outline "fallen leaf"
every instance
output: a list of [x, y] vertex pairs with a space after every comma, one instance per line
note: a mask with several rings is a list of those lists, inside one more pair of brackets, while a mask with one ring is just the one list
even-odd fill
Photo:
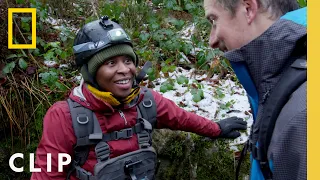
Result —
[[175, 95], [178, 97], [180, 97], [182, 94], [178, 92], [177, 91]]
[[28, 67], [26, 71], [28, 75], [34, 74], [35, 73], [37, 68], [32, 66]]
[[191, 84], [193, 88], [198, 89], [198, 86], [197, 85], [193, 83], [194, 84]]
[[2, 86], [7, 80], [8, 79], [4, 76], [0, 74], [0, 86]]

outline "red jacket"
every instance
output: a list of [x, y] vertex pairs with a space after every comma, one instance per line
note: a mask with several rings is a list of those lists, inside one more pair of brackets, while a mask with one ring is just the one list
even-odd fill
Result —
[[[72, 125], [71, 115], [66, 101], [59, 101], [49, 108], [44, 118], [43, 125], [43, 131], [42, 138], [37, 148], [36, 155], [35, 168], [41, 168], [41, 172], [33, 172], [31, 180], [45, 180], [49, 179], [64, 180], [68, 169], [67, 165], [63, 166], [64, 172], [58, 172], [58, 153], [66, 153], [73, 157], [73, 147], [76, 143], [76, 139]], [[219, 135], [221, 131], [218, 125], [212, 121], [180, 108], [172, 101], [163, 97], [161, 94], [152, 90], [157, 105], [157, 128], [166, 128], [174, 130], [179, 130], [196, 133], [208, 137], [214, 137]], [[103, 133], [116, 131], [134, 126], [136, 122], [137, 113], [135, 107], [131, 108], [125, 108], [122, 110], [125, 115], [127, 122], [126, 126], [124, 120], [117, 111], [116, 111], [109, 105], [96, 98], [83, 84], [78, 87], [76, 87], [70, 95], [70, 98], [92, 110], [94, 110], [101, 127]], [[132, 138], [108, 142], [111, 151], [110, 158], [114, 157], [139, 149], [138, 145], [137, 136], [134, 134]], [[82, 167], [89, 172], [93, 173], [94, 166], [97, 162], [93, 146], [89, 153], [88, 159]], [[47, 153], [51, 153], [51, 172], [47, 172]], [[77, 179], [74, 175], [70, 178], [73, 180]], [[80, 100], [81, 97], [86, 99], [83, 101]]]

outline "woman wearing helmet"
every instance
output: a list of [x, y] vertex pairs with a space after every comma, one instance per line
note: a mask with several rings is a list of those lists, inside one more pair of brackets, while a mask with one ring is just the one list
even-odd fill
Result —
[[[36, 152], [35, 168], [40, 168], [42, 172], [33, 172], [31, 179], [91, 179], [154, 179], [156, 156], [150, 142], [150, 133], [153, 128], [165, 128], [190, 132], [212, 138], [236, 138], [241, 135], [237, 130], [245, 130], [247, 123], [240, 118], [233, 117], [222, 120], [217, 123], [180, 108], [172, 101], [163, 97], [160, 93], [144, 87], [139, 87], [136, 82], [136, 67], [138, 63], [138, 58], [133, 50], [130, 39], [121, 26], [105, 17], [98, 20], [88, 23], [78, 32], [74, 45], [74, 51], [76, 59], [76, 64], [80, 67], [83, 78], [79, 86], [74, 88], [67, 101], [56, 102], [46, 113], [43, 123], [43, 135]], [[59, 172], [58, 153], [67, 153], [73, 158], [72, 163], [63, 167], [63, 171]], [[51, 153], [51, 172], [47, 171], [47, 153]], [[146, 97], [150, 101], [149, 105], [145, 101]], [[93, 113], [92, 117], [88, 111]]]

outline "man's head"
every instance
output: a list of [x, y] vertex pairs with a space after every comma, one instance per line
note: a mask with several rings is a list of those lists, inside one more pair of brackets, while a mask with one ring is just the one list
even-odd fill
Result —
[[297, 9], [299, 7], [296, 0], [204, 0], [204, 8], [207, 19], [212, 23], [212, 27], [209, 40], [209, 43], [212, 48], [218, 48], [225, 51], [239, 48], [248, 43], [260, 35], [274, 23], [281, 16], [287, 12]]
[[133, 49], [130, 39], [120, 25], [110, 20], [106, 17], [104, 17], [99, 20], [88, 23], [78, 32], [74, 43], [74, 51], [76, 59], [76, 63], [81, 69], [81, 73], [85, 82], [103, 91], [110, 92], [116, 96], [116, 97], [123, 98], [129, 95], [133, 84], [136, 71], [136, 66], [138, 63], [138, 59]]

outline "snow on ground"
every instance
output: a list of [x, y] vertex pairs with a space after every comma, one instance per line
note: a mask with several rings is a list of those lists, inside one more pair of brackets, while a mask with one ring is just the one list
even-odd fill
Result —
[[[62, 31], [68, 29], [69, 30], [73, 32], [76, 32], [80, 29], [75, 27], [76, 26], [70, 25], [72, 24], [71, 21], [68, 21], [60, 19], [56, 19], [52, 17], [49, 16], [46, 20], [46, 22], [50, 23], [54, 29], [60, 30]], [[64, 22], [70, 26], [66, 27], [63, 25], [63, 21]], [[62, 33], [64, 32], [60, 32]]]
[[[185, 110], [193, 112], [199, 115], [214, 121], [218, 121], [222, 119], [234, 116], [240, 117], [248, 122], [248, 127], [247, 132], [242, 132], [240, 137], [229, 143], [234, 150], [238, 150], [235, 145], [244, 143], [247, 139], [250, 132], [250, 128], [253, 121], [252, 116], [250, 112], [250, 106], [246, 94], [245, 90], [234, 82], [229, 79], [223, 79], [215, 83], [212, 81], [217, 80], [217, 76], [215, 76], [209, 80], [205, 80], [206, 75], [199, 76], [198, 75], [191, 77], [191, 75], [194, 70], [186, 70], [178, 67], [174, 73], [169, 73], [170, 78], [173, 79], [182, 75], [189, 79], [189, 84], [191, 84], [198, 80], [203, 85], [202, 89], [204, 93], [204, 99], [198, 102], [194, 102], [192, 99], [192, 95], [190, 91], [186, 85], [179, 85], [176, 81], [174, 85], [174, 90], [168, 91], [164, 93], [160, 92], [160, 88], [162, 84], [167, 81], [167, 78], [164, 78], [162, 73], [161, 76], [162, 78], [157, 79], [153, 81], [155, 84], [158, 83], [154, 89], [159, 92], [165, 97], [169, 99], [174, 101], [177, 105], [183, 104], [185, 105], [181, 107], [185, 109]], [[217, 98], [217, 93], [221, 93], [219, 98]]]
[[45, 60], [44, 63], [47, 67], [53, 67], [57, 65], [58, 64], [54, 61], [51, 61]]
[[73, 78], [73, 82], [74, 81], [78, 83], [80, 83], [82, 78], [82, 76], [79, 72], [79, 74]]
[[60, 64], [59, 66], [60, 70], [62, 68], [69, 68], [69, 65], [67, 64]]
[[195, 26], [195, 25], [193, 22], [192, 24], [186, 27], [180, 32], [181, 36], [181, 38], [187, 40], [191, 40], [191, 35], [194, 34]]

